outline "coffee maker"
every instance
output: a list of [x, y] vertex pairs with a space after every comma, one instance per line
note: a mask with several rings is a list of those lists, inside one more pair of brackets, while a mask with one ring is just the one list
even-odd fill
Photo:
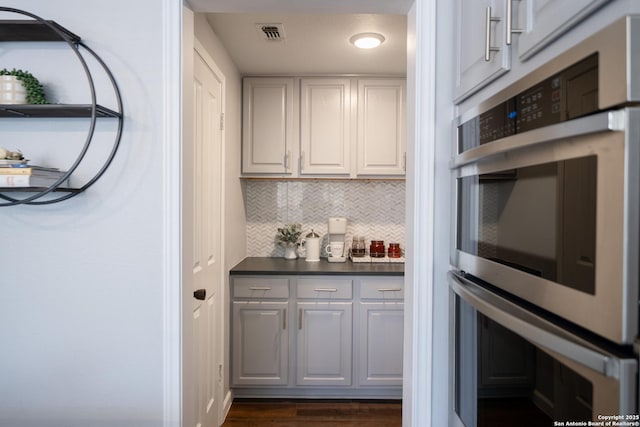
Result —
[[347, 227], [347, 219], [342, 217], [332, 217], [328, 219], [328, 243], [326, 250], [329, 262], [342, 262], [346, 261], [345, 250], [346, 252], [345, 243], [346, 245], [345, 239]]

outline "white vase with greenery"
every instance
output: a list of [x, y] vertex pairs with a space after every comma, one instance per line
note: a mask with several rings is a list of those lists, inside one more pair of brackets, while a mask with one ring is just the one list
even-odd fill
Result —
[[278, 244], [284, 247], [284, 259], [298, 259], [297, 251], [301, 234], [301, 224], [297, 223], [293, 224], [286, 224], [281, 228], [276, 229], [278, 232], [276, 237]]
[[5, 68], [0, 70], [0, 104], [47, 104], [48, 102], [45, 95], [43, 86], [36, 77], [27, 71], [16, 69], [9, 70]]
[[0, 104], [27, 104], [27, 92], [21, 81], [16, 76], [10, 75], [0, 75]]

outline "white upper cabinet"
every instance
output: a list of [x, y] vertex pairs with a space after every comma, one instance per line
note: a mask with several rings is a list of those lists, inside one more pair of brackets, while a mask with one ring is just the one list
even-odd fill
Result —
[[346, 175], [350, 174], [351, 128], [351, 81], [347, 79], [305, 79], [301, 79], [300, 126], [300, 165], [300, 175], [315, 174], [325, 174]]
[[243, 108], [243, 175], [256, 177], [313, 178], [331, 177], [346, 178], [369, 177], [403, 177], [405, 173], [406, 80], [399, 78], [368, 78], [364, 79], [339, 77], [297, 78], [256, 77], [244, 79]]
[[[521, 60], [525, 60], [533, 55], [557, 38], [580, 21], [611, 0], [574, 0], [570, 2], [553, 0], [526, 0], [525, 4], [520, 6], [517, 19], [523, 30], [522, 34], [518, 35], [518, 55]], [[524, 0], [508, 0], [516, 4]]]
[[[455, 18], [456, 22], [456, 74], [454, 100], [460, 103], [509, 71], [516, 73], [527, 67], [524, 63], [543, 49], [548, 48], [560, 54], [567, 48], [567, 43], [563, 44], [561, 36], [578, 26], [597, 11], [598, 15], [592, 22], [596, 27], [612, 21], [625, 14], [636, 13], [640, 10], [640, 2], [617, 2], [610, 0], [573, 0], [569, 1], [551, 0], [456, 0]], [[586, 37], [594, 32], [591, 24], [578, 30]]]
[[406, 146], [405, 131], [405, 102], [406, 82], [402, 79], [360, 79], [358, 83], [358, 103], [357, 166], [356, 171], [357, 175], [404, 175]]
[[295, 172], [292, 162], [297, 151], [297, 147], [295, 105], [295, 87], [293, 78], [245, 78], [243, 84], [243, 134], [242, 171], [246, 174], [274, 174], [289, 175]]
[[474, 93], [510, 70], [511, 64], [510, 50], [505, 43], [505, 0], [456, 0], [457, 39], [455, 100], [459, 101]]

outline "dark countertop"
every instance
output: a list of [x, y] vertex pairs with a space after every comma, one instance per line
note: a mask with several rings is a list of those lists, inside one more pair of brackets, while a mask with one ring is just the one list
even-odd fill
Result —
[[374, 275], [397, 276], [404, 276], [404, 263], [354, 263], [349, 260], [342, 263], [336, 263], [328, 262], [326, 258], [321, 258], [320, 262], [306, 262], [303, 257], [295, 260], [288, 260], [283, 258], [269, 257], [247, 257], [229, 271], [231, 275]]

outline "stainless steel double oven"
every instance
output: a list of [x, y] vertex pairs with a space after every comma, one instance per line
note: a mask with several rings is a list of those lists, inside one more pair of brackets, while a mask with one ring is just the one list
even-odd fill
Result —
[[456, 192], [456, 217], [449, 277], [451, 293], [453, 372], [453, 423], [469, 427], [489, 423], [492, 416], [505, 420], [515, 417], [510, 425], [590, 425], [599, 421], [606, 425], [638, 425], [638, 370], [640, 221], [640, 17], [623, 18], [457, 118], [458, 149], [452, 163]]

